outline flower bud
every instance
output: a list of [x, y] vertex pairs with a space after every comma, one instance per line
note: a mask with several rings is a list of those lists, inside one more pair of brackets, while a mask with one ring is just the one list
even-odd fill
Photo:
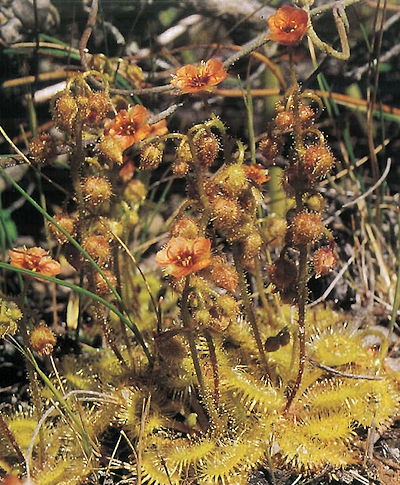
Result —
[[29, 339], [32, 350], [37, 353], [41, 357], [50, 355], [53, 351], [54, 347], [56, 343], [56, 338], [54, 334], [48, 326], [44, 323], [40, 323], [38, 326], [33, 329], [30, 335]]
[[183, 217], [178, 220], [174, 224], [171, 229], [170, 232], [171, 237], [183, 237], [187, 239], [196, 239], [199, 235], [199, 228], [197, 224], [194, 219], [187, 217]]
[[337, 259], [332, 248], [330, 247], [324, 247], [315, 251], [313, 257], [313, 264], [316, 277], [319, 277], [328, 273], [333, 269], [337, 262]]
[[145, 186], [140, 180], [134, 179], [129, 182], [126, 187], [123, 193], [123, 196], [126, 201], [134, 205], [139, 204], [146, 198], [147, 190]]
[[237, 242], [246, 238], [255, 231], [258, 229], [254, 225], [254, 221], [250, 217], [244, 216], [240, 220], [238, 224], [230, 229], [224, 232], [225, 237], [232, 243]]
[[123, 233], [124, 228], [122, 223], [118, 220], [111, 218], [100, 216], [102, 217], [98, 217], [91, 227], [91, 233], [104, 236], [107, 240], [112, 239], [114, 235], [121, 237]]
[[241, 211], [237, 203], [230, 199], [222, 197], [216, 197], [213, 201], [211, 208], [214, 221], [215, 227], [223, 232], [232, 228], [237, 224], [241, 216]]
[[315, 194], [307, 198], [305, 202], [309, 209], [316, 212], [323, 212], [323, 211], [325, 207], [325, 201], [324, 197], [320, 194]]
[[295, 215], [292, 222], [291, 229], [292, 240], [295, 245], [313, 244], [322, 238], [325, 229], [322, 223], [320, 214], [303, 211]]
[[84, 179], [82, 183], [82, 193], [88, 208], [93, 210], [106, 201], [109, 200], [112, 194], [111, 184], [106, 178], [97, 176], [91, 176]]
[[67, 132], [72, 133], [74, 128], [74, 123], [79, 110], [78, 106], [74, 97], [70, 93], [63, 92], [56, 100], [53, 109], [53, 118], [56, 125]]
[[262, 156], [266, 158], [266, 165], [269, 166], [273, 164], [282, 151], [283, 145], [281, 138], [272, 135], [268, 135], [261, 140], [258, 146]]
[[[109, 96], [103, 91], [97, 91], [99, 92], [92, 93], [86, 100], [84, 104], [84, 108], [82, 111], [82, 119], [84, 122], [86, 124], [94, 126], [98, 125], [107, 115], [111, 108], [111, 104]], [[79, 97], [78, 99], [78, 105], [79, 103]]]
[[152, 170], [157, 168], [162, 161], [163, 153], [165, 145], [162, 143], [151, 143], [146, 145], [141, 149], [140, 156], [140, 168], [146, 170]]
[[176, 152], [176, 156], [175, 163], [177, 166], [184, 165], [182, 166], [189, 165], [192, 161], [193, 159], [191, 151], [190, 146], [187, 140], [183, 139], [177, 148]]
[[257, 188], [253, 186], [249, 189], [244, 190], [240, 195], [238, 199], [239, 206], [244, 213], [254, 218], [258, 205], [259, 206], [263, 199], [263, 197], [260, 192]]
[[124, 162], [126, 158], [127, 160], [123, 167], [119, 170], [118, 174], [122, 182], [126, 183], [130, 181], [132, 179], [136, 169], [136, 167], [133, 161], [124, 156]]
[[335, 160], [332, 153], [328, 147], [323, 144], [318, 145], [312, 145], [307, 147], [301, 159], [302, 165], [304, 169], [309, 175], [312, 180], [316, 180], [324, 178], [331, 170], [334, 166]]
[[314, 110], [309, 106], [305, 104], [301, 103], [299, 103], [299, 116], [301, 123], [302, 128], [304, 128], [308, 127], [312, 124], [314, 120], [315, 114]]
[[188, 172], [190, 167], [188, 163], [182, 160], [180, 160], [176, 159], [173, 163], [171, 167], [172, 168], [172, 172], [179, 177], [184, 177]]
[[242, 249], [243, 258], [246, 260], [251, 260], [255, 258], [259, 253], [262, 243], [262, 239], [260, 235], [257, 230], [254, 230], [248, 237], [243, 240], [241, 245]]
[[100, 235], [92, 235], [86, 237], [83, 241], [82, 246], [93, 259], [100, 265], [105, 264], [110, 257], [111, 253], [111, 249], [110, 245], [108, 241], [104, 236]]
[[196, 153], [197, 161], [204, 167], [210, 167], [214, 162], [218, 154], [220, 147], [219, 141], [215, 134], [211, 132], [202, 131], [202, 132], [194, 137], [193, 143], [196, 149]]
[[[69, 214], [65, 213], [61, 213], [54, 216], [54, 220], [67, 232], [73, 237], [76, 235], [76, 221], [75, 217]], [[60, 244], [64, 244], [68, 242], [68, 238], [60, 231], [53, 224], [49, 223], [48, 226], [49, 231], [52, 235]]]
[[286, 132], [292, 130], [292, 129], [294, 125], [294, 115], [293, 111], [289, 110], [279, 112], [276, 116], [274, 121], [276, 128], [281, 132]]
[[101, 140], [98, 148], [101, 154], [108, 160], [119, 165], [123, 164], [123, 150], [120, 144], [117, 139], [115, 139], [111, 136], [104, 136]]
[[226, 165], [220, 168], [216, 174], [213, 180], [215, 184], [219, 186], [222, 191], [231, 197], [237, 197], [248, 185], [246, 173], [244, 168], [242, 164], [234, 163], [236, 164]]
[[231, 265], [226, 262], [221, 258], [214, 258], [211, 264], [208, 275], [210, 280], [217, 286], [233, 293], [236, 289], [238, 284], [238, 275], [236, 269]]
[[254, 164], [250, 165], [245, 165], [244, 168], [247, 176], [249, 180], [253, 181], [256, 185], [261, 185], [269, 180], [270, 180], [270, 178], [267, 174], [267, 170], [260, 164]]
[[42, 133], [32, 139], [29, 145], [29, 154], [32, 159], [38, 164], [49, 163], [55, 158], [56, 154], [56, 149], [53, 138], [51, 137], [49, 133]]
[[[97, 294], [101, 296], [105, 296], [111, 294], [112, 292], [107, 283], [103, 277], [100, 273], [96, 272], [94, 276], [94, 283], [96, 295]], [[111, 285], [115, 287], [117, 283], [116, 275], [111, 271], [107, 269], [102, 269], [104, 274], [109, 281]]]
[[221, 309], [224, 314], [232, 320], [234, 320], [238, 317], [239, 313], [239, 304], [235, 298], [230, 295], [219, 295], [216, 300], [216, 305]]

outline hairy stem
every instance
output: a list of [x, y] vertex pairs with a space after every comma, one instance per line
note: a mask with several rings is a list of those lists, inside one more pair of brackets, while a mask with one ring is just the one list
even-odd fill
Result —
[[239, 277], [239, 287], [245, 311], [246, 316], [252, 328], [256, 343], [260, 358], [261, 363], [264, 369], [265, 374], [271, 382], [271, 374], [262, 342], [259, 330], [250, 299], [248, 294], [247, 285], [245, 278], [244, 271], [240, 258], [240, 248], [235, 244], [233, 247], [233, 254], [235, 266]]
[[307, 260], [308, 253], [307, 249], [307, 245], [302, 245], [300, 248], [299, 263], [299, 268], [297, 289], [298, 323], [298, 332], [299, 354], [299, 365], [296, 380], [291, 390], [286, 403], [285, 412], [288, 411], [300, 387], [304, 371], [306, 359], [306, 338], [305, 317], [305, 313], [307, 298], [308, 261]]
[[204, 335], [207, 341], [209, 352], [210, 360], [213, 372], [214, 388], [214, 397], [215, 407], [218, 408], [219, 404], [220, 397], [219, 378], [219, 372], [217, 359], [215, 347], [213, 339], [211, 334], [209, 330], [205, 330]]
[[193, 333], [193, 327], [191, 317], [188, 306], [188, 300], [190, 292], [190, 274], [185, 279], [185, 286], [182, 294], [181, 303], [181, 315], [184, 327], [189, 330], [186, 335], [187, 337], [194, 366], [196, 374], [200, 389], [201, 396], [205, 396], [205, 389], [204, 380], [200, 364], [200, 361], [197, 350]]

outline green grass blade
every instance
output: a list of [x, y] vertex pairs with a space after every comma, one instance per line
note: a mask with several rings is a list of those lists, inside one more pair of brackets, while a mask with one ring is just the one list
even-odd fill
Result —
[[98, 295], [86, 289], [72, 283], [67, 282], [58, 278], [40, 274], [26, 269], [17, 267], [7, 263], [0, 262], [0, 268], [35, 277], [39, 277], [44, 280], [69, 288], [79, 294], [86, 296], [108, 308], [112, 312], [121, 319], [122, 322], [133, 332], [139, 343], [142, 347], [150, 363], [152, 363], [153, 359], [140, 331], [136, 325], [114, 305]]

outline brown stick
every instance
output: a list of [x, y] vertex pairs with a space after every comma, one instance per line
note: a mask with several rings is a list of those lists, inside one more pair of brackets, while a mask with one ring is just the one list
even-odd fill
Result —
[[95, 25], [98, 11], [98, 4], [99, 4], [98, 0], [93, 0], [92, 3], [87, 22], [86, 27], [81, 37], [79, 44], [79, 52], [82, 64], [85, 70], [89, 70], [88, 63], [86, 57], [86, 50], [87, 44], [92, 32]]

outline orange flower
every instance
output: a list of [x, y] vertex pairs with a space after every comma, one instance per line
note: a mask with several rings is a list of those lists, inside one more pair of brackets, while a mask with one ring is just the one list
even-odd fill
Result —
[[123, 151], [134, 144], [148, 137], [151, 132], [151, 127], [147, 122], [148, 114], [147, 109], [141, 105], [136, 105], [126, 110], [120, 110], [113, 120], [108, 120], [105, 124], [104, 134], [111, 137], [116, 140]]
[[307, 30], [308, 26], [308, 14], [302, 9], [290, 6], [285, 6], [278, 9], [275, 14], [269, 17], [267, 21], [270, 30], [269, 39], [271, 40], [287, 46], [292, 46], [297, 44], [301, 41]]
[[247, 177], [251, 180], [258, 185], [260, 185], [266, 182], [270, 179], [270, 177], [266, 175], [266, 171], [261, 164], [253, 164], [251, 165], [244, 165], [245, 172]]
[[[39, 247], [35, 247], [31, 248], [17, 248], [9, 250], [10, 264], [17, 267], [27, 269], [48, 276], [55, 276], [61, 272], [61, 267], [60, 263], [52, 259], [47, 251]], [[41, 277], [35, 277], [35, 279], [41, 280]]]
[[221, 61], [215, 59], [211, 59], [206, 62], [202, 61], [199, 65], [195, 65], [189, 64], [178, 69], [175, 76], [174, 75], [171, 83], [183, 93], [193, 93], [203, 91], [209, 91], [216, 85], [223, 81], [228, 75], [223, 66]]
[[170, 239], [166, 247], [157, 253], [156, 261], [160, 266], [165, 267], [166, 273], [178, 278], [185, 276], [202, 269], [208, 266], [211, 262], [211, 243], [209, 239], [203, 238], [189, 239], [182, 237], [175, 237]]

